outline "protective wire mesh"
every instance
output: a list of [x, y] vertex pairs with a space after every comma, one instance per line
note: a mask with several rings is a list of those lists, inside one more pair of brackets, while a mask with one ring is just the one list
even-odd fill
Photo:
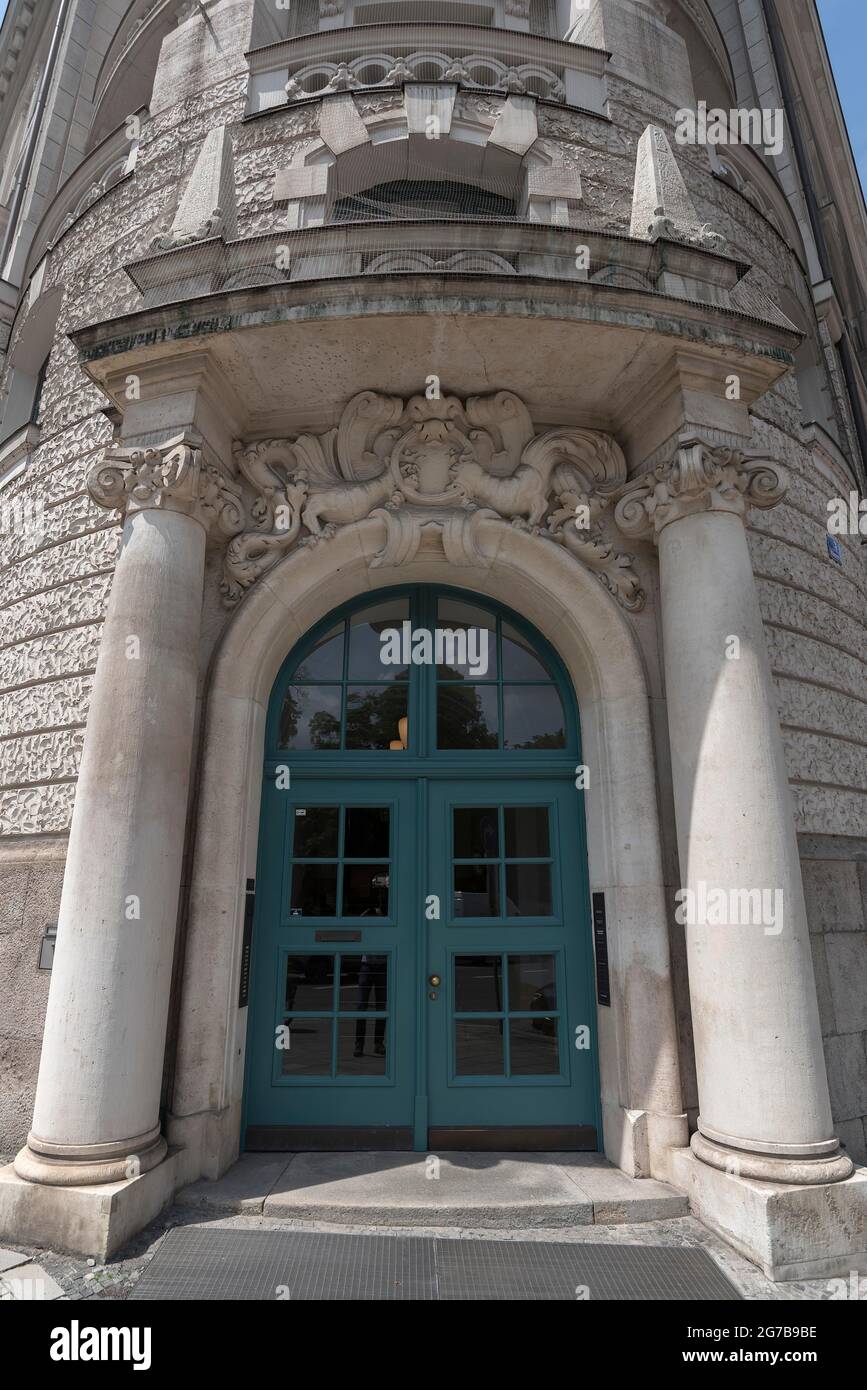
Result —
[[[275, 182], [271, 233], [250, 237], [248, 227], [233, 228], [220, 207], [208, 237], [166, 238], [165, 251], [185, 245], [183, 297], [260, 284], [425, 272], [566, 279], [586, 279], [575, 262], [581, 182], [551, 140], [540, 139], [543, 108], [557, 115], [567, 106], [570, 61], [580, 69], [588, 35], [573, 33], [584, 0], [497, 0], [489, 5], [440, 0], [263, 0], [254, 34], [248, 121], [260, 122], [263, 143], [270, 122], [286, 151], [286, 163]], [[178, 266], [141, 272], [154, 302], [176, 297]]]

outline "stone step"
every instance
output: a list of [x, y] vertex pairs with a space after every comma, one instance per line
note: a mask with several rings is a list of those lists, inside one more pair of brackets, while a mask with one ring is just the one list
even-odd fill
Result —
[[219, 1181], [198, 1181], [177, 1194], [177, 1203], [221, 1214], [261, 1215], [268, 1218], [379, 1226], [463, 1227], [469, 1229], [516, 1229], [650, 1221], [688, 1215], [687, 1197], [660, 1181], [630, 1178], [598, 1154], [556, 1154], [457, 1153], [436, 1157], [420, 1154], [369, 1153], [245, 1154]]

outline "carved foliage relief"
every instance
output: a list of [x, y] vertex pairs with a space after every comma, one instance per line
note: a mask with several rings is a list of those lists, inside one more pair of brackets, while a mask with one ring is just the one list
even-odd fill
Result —
[[338, 426], [323, 434], [261, 440], [234, 448], [238, 472], [252, 493], [245, 524], [226, 549], [222, 587], [226, 604], [236, 603], [245, 590], [292, 548], [324, 544], [341, 528], [374, 516], [385, 523], [385, 543], [371, 562], [372, 567], [406, 564], [423, 548], [439, 547], [452, 565], [484, 563], [478, 530], [482, 519], [505, 522], [565, 548], [592, 571], [625, 609], [638, 610], [645, 597], [628, 557], [617, 552], [600, 526], [600, 517], [627, 480], [622, 450], [610, 436], [591, 430], [564, 428], [536, 434], [525, 403], [508, 390], [462, 400], [456, 396], [403, 398], [366, 390], [348, 402]]

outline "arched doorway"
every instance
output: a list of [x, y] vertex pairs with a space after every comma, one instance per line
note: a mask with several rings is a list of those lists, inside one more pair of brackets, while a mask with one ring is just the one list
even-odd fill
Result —
[[267, 718], [242, 1141], [247, 1149], [396, 1148], [597, 1149], [600, 1125], [585, 833], [574, 771], [581, 761], [578, 717], [570, 679], [553, 649], [528, 623], [494, 601], [461, 591], [419, 585], [365, 596], [327, 616], [294, 648], [275, 679]]

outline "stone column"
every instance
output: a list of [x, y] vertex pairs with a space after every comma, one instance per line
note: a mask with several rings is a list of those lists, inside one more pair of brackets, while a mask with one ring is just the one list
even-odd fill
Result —
[[215, 518], [230, 529], [237, 518], [237, 489], [215, 464], [206, 463], [197, 437], [186, 432], [158, 448], [109, 450], [87, 479], [90, 494], [99, 505], [125, 511], [123, 539], [101, 641], [72, 822], [32, 1129], [14, 1164], [19, 1176], [32, 1182], [59, 1185], [91, 1184], [135, 1177], [158, 1164], [167, 1151], [159, 1126], [159, 1105], [195, 718], [206, 534]]
[[634, 482], [616, 507], [617, 522], [626, 535], [652, 537], [658, 545], [666, 690], [682, 892], [677, 916], [686, 926], [700, 1111], [692, 1152], [707, 1164], [746, 1177], [793, 1183], [831, 1182], [848, 1177], [853, 1170], [833, 1132], [798, 852], [777, 707], [744, 523], [747, 506], [771, 507], [783, 496], [788, 481], [780, 467], [729, 448], [713, 447], [695, 436], [684, 438], [672, 459]]

